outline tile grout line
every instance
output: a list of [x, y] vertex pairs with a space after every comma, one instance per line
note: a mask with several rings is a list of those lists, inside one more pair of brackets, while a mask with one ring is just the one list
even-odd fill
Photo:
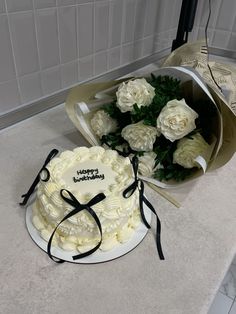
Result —
[[92, 59], [93, 65], [92, 63], [93, 75], [95, 72], [95, 54], [97, 53], [96, 48], [96, 11], [97, 5], [94, 0], [92, 3], [92, 7], [93, 11], [92, 10], [93, 20], [93, 25], [92, 42], [93, 40], [92, 47]]
[[58, 5], [58, 0], [56, 0], [56, 17], [57, 23], [56, 21], [57, 29], [58, 46], [59, 58], [59, 66], [60, 86], [60, 90], [62, 87], [62, 73], [61, 69], [62, 59], [62, 53], [61, 42], [60, 33], [59, 12], [60, 7]]
[[10, 41], [12, 54], [14, 66], [15, 74], [15, 79], [11, 80], [13, 81], [16, 80], [18, 95], [17, 97], [20, 104], [21, 106], [23, 103], [22, 98], [19, 81], [18, 76], [19, 78], [18, 71], [16, 61], [16, 57], [13, 44], [13, 41], [11, 28], [9, 14], [7, 2], [7, 0], [5, 0], [5, 6], [7, 21], [8, 29], [9, 33], [9, 37]]
[[36, 42], [37, 54], [39, 69], [40, 70], [35, 73], [38, 73], [39, 77], [39, 84], [41, 95], [41, 97], [45, 96], [43, 94], [42, 77], [42, 61], [39, 48], [39, 40], [38, 27], [37, 23], [38, 17], [36, 11], [35, 4], [35, 0], [32, 1], [33, 7], [33, 14], [34, 24], [35, 38]]

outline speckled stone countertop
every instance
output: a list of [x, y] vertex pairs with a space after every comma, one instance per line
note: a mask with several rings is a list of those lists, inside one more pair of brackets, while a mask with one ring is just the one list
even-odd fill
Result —
[[151, 189], [146, 189], [146, 195], [154, 205], [162, 222], [162, 243], [166, 261], [159, 261], [153, 234], [151, 231], [137, 248], [128, 254], [116, 260], [96, 265], [83, 265], [66, 263], [57, 265], [31, 240], [25, 225], [25, 208], [18, 205], [22, 193], [26, 192], [49, 151], [53, 148], [61, 150], [70, 149], [87, 144], [68, 118], [63, 105], [61, 105], [15, 125], [0, 132], [0, 168], [1, 178], [0, 201], [0, 253], [0, 312], [6, 314], [22, 313], [26, 314], [45, 313], [121, 313], [185, 314], [206, 313], [236, 251], [236, 179], [236, 156], [224, 167], [202, 177], [189, 189], [181, 208], [178, 209]]

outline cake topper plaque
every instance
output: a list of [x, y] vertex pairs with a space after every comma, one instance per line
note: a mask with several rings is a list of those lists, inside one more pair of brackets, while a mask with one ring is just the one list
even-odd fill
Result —
[[77, 175], [76, 178], [74, 175], [73, 180], [74, 183], [83, 181], [94, 180], [103, 180], [105, 179], [105, 175], [103, 174], [104, 173], [100, 174], [98, 168], [94, 168], [96, 169], [84, 169], [78, 170], [76, 171]]

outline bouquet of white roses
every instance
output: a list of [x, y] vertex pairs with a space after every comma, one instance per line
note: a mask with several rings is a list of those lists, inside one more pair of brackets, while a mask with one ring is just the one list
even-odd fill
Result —
[[203, 169], [205, 171], [213, 153], [216, 142], [215, 127], [218, 116], [216, 105], [203, 93], [196, 98], [193, 97], [192, 88], [179, 80], [170, 76], [163, 75], [157, 76], [153, 75], [148, 79], [142, 78], [134, 79], [121, 83], [116, 92], [114, 101], [101, 107], [97, 110], [93, 114], [90, 120], [90, 126], [94, 133], [99, 139], [101, 144], [105, 144], [111, 148], [117, 150], [120, 154], [128, 156], [136, 155], [139, 160], [139, 173], [145, 177], [151, 177], [159, 181], [182, 181], [191, 176], [199, 169]]
[[221, 148], [225, 141], [223, 132], [224, 126], [221, 112], [226, 108], [221, 106], [221, 100], [210, 92], [203, 80], [195, 71], [184, 67], [166, 67], [158, 70], [144, 78], [136, 78], [74, 86], [66, 100], [66, 110], [70, 118], [87, 141], [92, 145], [101, 145], [117, 150], [120, 154], [131, 157], [135, 154], [139, 160], [139, 174], [141, 178], [163, 188], [174, 187], [182, 182], [186, 182], [201, 175], [209, 169], [215, 169], [227, 162], [230, 149], [226, 149], [222, 152]]

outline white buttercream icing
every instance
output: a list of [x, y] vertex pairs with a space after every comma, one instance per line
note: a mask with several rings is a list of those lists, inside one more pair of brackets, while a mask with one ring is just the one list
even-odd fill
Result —
[[[47, 167], [50, 173], [50, 178], [48, 182], [40, 182], [38, 186], [37, 197], [33, 214], [33, 224], [39, 231], [42, 238], [48, 241], [55, 227], [73, 208], [63, 200], [60, 194], [60, 190], [64, 188], [70, 190], [81, 204], [87, 203], [98, 193], [102, 192], [107, 196], [103, 201], [92, 206], [98, 217], [102, 225], [103, 241], [100, 249], [106, 251], [111, 249], [120, 243], [126, 242], [132, 235], [135, 229], [140, 222], [140, 217], [137, 213], [138, 203], [138, 190], [129, 198], [124, 198], [122, 194], [126, 187], [133, 182], [133, 171], [129, 159], [119, 156], [116, 151], [106, 150], [101, 147], [81, 147], [70, 151], [66, 151], [49, 163]], [[74, 251], [85, 252], [94, 247], [100, 241], [100, 234], [97, 226], [94, 220], [85, 209], [60, 224], [55, 234], [53, 244], [67, 251]]]
[[117, 238], [119, 242], [123, 243], [127, 242], [134, 233], [134, 229], [132, 228], [127, 224], [128, 225], [126, 225], [118, 231]]
[[77, 245], [74, 243], [70, 241], [68, 241], [68, 238], [63, 237], [59, 237], [59, 239], [58, 243], [59, 247], [66, 251], [72, 251], [76, 250]]

